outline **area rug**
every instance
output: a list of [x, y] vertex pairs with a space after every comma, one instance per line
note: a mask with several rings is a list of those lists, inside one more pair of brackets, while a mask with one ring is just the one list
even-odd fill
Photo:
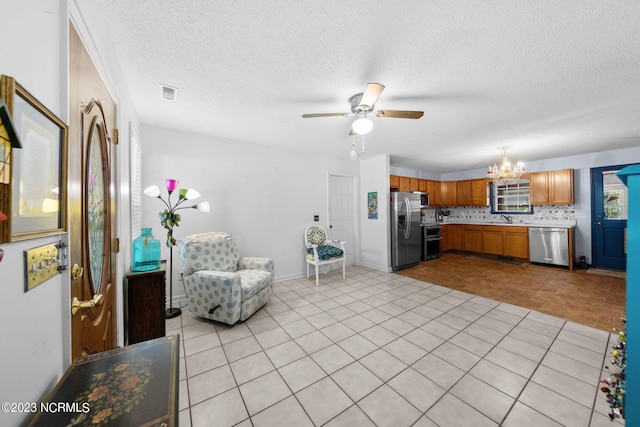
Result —
[[588, 268], [587, 273], [607, 276], [621, 278], [626, 278], [626, 272], [622, 271], [608, 270], [604, 269]]
[[505, 258], [490, 257], [470, 255], [465, 258], [476, 260], [493, 262], [503, 264], [525, 267], [530, 263], [517, 260]]

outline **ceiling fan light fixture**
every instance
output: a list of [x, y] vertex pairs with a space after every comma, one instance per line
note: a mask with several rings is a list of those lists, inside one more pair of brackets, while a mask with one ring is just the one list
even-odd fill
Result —
[[352, 128], [355, 133], [360, 135], [364, 135], [368, 133], [372, 130], [373, 124], [371, 120], [365, 117], [361, 117], [353, 121]]

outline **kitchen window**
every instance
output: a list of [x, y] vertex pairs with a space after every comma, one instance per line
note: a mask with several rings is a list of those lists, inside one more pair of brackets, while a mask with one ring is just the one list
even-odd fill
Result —
[[491, 213], [532, 214], [534, 209], [531, 204], [529, 179], [523, 179], [500, 184], [496, 183], [491, 183]]

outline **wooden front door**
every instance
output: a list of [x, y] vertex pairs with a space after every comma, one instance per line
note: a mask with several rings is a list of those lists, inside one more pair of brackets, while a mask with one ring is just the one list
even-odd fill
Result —
[[72, 360], [82, 356], [112, 349], [117, 346], [116, 273], [115, 255], [112, 245], [115, 238], [114, 170], [112, 165], [114, 142], [111, 134], [115, 131], [115, 105], [73, 25], [69, 23], [70, 64], [69, 89], [69, 156], [68, 181], [71, 283], [72, 313]]

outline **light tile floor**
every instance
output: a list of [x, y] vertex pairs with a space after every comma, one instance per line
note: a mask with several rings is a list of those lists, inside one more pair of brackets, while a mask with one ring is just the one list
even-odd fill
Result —
[[246, 321], [232, 327], [193, 316], [185, 309], [182, 316], [167, 321], [167, 335], [180, 334], [182, 339], [179, 392], [180, 425], [197, 427], [258, 426], [296, 427], [307, 426], [442, 426], [621, 426], [623, 421], [609, 422], [609, 408], [599, 387], [599, 379], [606, 378], [611, 346], [618, 342], [615, 335], [552, 316], [399, 275], [351, 265], [344, 281], [338, 269], [322, 275], [319, 288], [305, 278], [276, 282], [269, 303]]

